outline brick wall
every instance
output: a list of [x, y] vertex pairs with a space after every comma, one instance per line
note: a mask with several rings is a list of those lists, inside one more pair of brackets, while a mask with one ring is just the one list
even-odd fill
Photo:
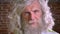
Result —
[[5, 0], [4, 2], [4, 0], [0, 0], [0, 34], [9, 34], [9, 20], [8, 16], [9, 12], [11, 12], [12, 3], [11, 5], [10, 2]]
[[55, 25], [53, 29], [54, 31], [55, 29], [55, 31], [60, 33], [60, 2], [50, 2], [49, 5], [50, 3], [51, 11], [55, 20]]

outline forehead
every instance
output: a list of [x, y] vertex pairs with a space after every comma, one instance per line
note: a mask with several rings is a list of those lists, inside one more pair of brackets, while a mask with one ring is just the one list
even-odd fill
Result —
[[26, 10], [30, 10], [41, 9], [40, 4], [38, 2], [34, 2], [31, 4], [26, 6], [25, 8]]

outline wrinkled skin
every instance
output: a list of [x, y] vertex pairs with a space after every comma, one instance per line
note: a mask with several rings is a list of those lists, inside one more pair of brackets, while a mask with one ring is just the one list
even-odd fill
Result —
[[[42, 17], [42, 13], [40, 5], [37, 1], [35, 1], [30, 5], [26, 6], [24, 12], [23, 10], [22, 15], [23, 19], [27, 21], [27, 25], [28, 24], [33, 27], [37, 27], [38, 23], [38, 22]], [[30, 22], [31, 21], [33, 22]]]

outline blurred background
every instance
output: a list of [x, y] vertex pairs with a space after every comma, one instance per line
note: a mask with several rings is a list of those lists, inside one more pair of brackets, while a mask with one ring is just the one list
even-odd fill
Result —
[[[20, 3], [21, 0], [0, 0], [0, 34], [9, 34], [10, 33], [10, 28], [9, 25], [10, 25], [10, 19], [8, 17], [9, 14], [11, 14], [12, 11], [12, 12], [15, 6], [16, 1], [17, 3]], [[60, 0], [49, 0], [49, 3], [48, 3], [51, 9], [51, 11], [55, 20], [55, 25], [54, 25], [53, 30], [59, 33], [60, 33]], [[12, 32], [11, 34], [13, 34]], [[23, 0], [22, 0], [23, 1]], [[19, 1], [19, 2], [18, 1]]]

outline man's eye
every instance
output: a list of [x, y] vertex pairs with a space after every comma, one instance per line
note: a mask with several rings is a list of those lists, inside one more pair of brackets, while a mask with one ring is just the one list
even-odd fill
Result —
[[25, 12], [25, 15], [28, 16], [29, 16], [29, 12]]
[[36, 10], [35, 9], [34, 13], [38, 13], [40, 11]]

